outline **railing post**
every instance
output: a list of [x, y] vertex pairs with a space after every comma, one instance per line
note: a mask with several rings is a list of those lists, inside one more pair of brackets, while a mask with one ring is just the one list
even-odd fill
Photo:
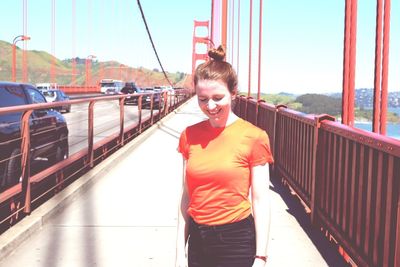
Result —
[[94, 160], [93, 141], [94, 143], [93, 137], [94, 139], [94, 106], [95, 102], [94, 101], [90, 101], [89, 103], [88, 110], [88, 159], [90, 168], [92, 168], [94, 165], [93, 160]]
[[245, 106], [244, 115], [243, 119], [248, 120], [248, 112], [249, 106], [248, 104], [250, 99], [252, 99], [251, 95], [250, 97], [249, 95], [247, 98], [246, 96]]
[[260, 103], [264, 102], [265, 103], [266, 101], [262, 99], [257, 99], [256, 106], [255, 122], [255, 125], [259, 126], [258, 125], [258, 118]]
[[397, 222], [396, 232], [395, 249], [394, 262], [394, 266], [400, 266], [400, 194], [398, 194], [397, 203]]
[[163, 114], [164, 118], [168, 113], [170, 98], [170, 93], [164, 92], [163, 93], [163, 101], [164, 103], [163, 110], [164, 116]]
[[23, 113], [22, 117], [21, 126], [21, 136], [22, 140], [21, 145], [21, 165], [22, 175], [21, 173], [22, 179], [22, 190], [24, 198], [24, 212], [28, 214], [31, 212], [31, 203], [30, 170], [30, 130], [29, 119], [33, 111], [34, 110], [28, 110]]
[[[285, 108], [286, 110], [287, 106], [286, 105], [280, 104], [275, 107], [274, 118], [273, 117], [274, 123], [273, 132], [274, 138], [272, 146], [272, 150], [274, 154], [274, 159], [276, 156], [276, 150], [277, 128], [277, 117], [278, 113], [281, 108]], [[275, 173], [275, 166], [273, 169]]]
[[119, 100], [120, 112], [120, 128], [119, 139], [119, 143], [121, 147], [124, 145], [124, 103], [125, 97], [121, 97]]
[[320, 183], [321, 179], [317, 179], [317, 173], [320, 174], [316, 169], [320, 167], [317, 164], [317, 160], [319, 156], [321, 152], [322, 154], [321, 147], [324, 147], [319, 144], [319, 130], [322, 120], [326, 120], [335, 121], [335, 118], [327, 114], [323, 114], [315, 117], [314, 134], [313, 132], [314, 137], [313, 148], [312, 146], [313, 152], [312, 167], [311, 176], [312, 174], [311, 181], [311, 200], [310, 204], [311, 214], [311, 221], [312, 225], [316, 225], [318, 220], [317, 215], [317, 209], [316, 205], [320, 198]]
[[139, 129], [139, 133], [143, 132], [142, 131], [142, 101], [143, 97], [141, 94], [138, 98], [138, 119]]
[[153, 110], [154, 106], [154, 93], [151, 94], [150, 109], [150, 114], [151, 112], [150, 117], [151, 115], [150, 119], [151, 118], [150, 120], [151, 124], [149, 125], [153, 125], [154, 118], [153, 114], [154, 114]]

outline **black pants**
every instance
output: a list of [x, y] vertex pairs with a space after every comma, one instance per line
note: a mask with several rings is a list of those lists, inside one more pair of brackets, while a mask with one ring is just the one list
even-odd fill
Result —
[[195, 223], [190, 217], [189, 230], [188, 253], [188, 263], [189, 267], [251, 267], [254, 261], [254, 257], [256, 249], [254, 220], [251, 215], [248, 217], [238, 222], [214, 226], [203, 225]]

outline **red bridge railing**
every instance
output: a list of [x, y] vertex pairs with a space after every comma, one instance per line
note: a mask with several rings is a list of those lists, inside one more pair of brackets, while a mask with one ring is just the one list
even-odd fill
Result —
[[342, 254], [349, 263], [360, 266], [400, 266], [400, 141], [380, 135], [340, 124], [329, 115], [309, 115], [291, 110], [284, 107], [276, 107], [242, 96], [237, 99], [235, 113], [262, 128], [268, 133], [274, 152], [275, 162], [273, 168], [276, 176], [282, 178], [300, 198], [310, 212], [311, 220], [315, 227], [323, 229], [330, 238], [336, 241]]
[[[110, 155], [177, 108], [193, 95], [192, 90], [180, 89], [175, 91], [173, 95], [163, 92], [162, 102], [155, 103], [155, 93], [131, 94], [130, 96], [138, 99], [136, 108], [137, 118], [132, 122], [125, 124], [124, 101], [128, 95], [116, 95], [77, 99], [68, 101], [36, 104], [0, 108], [0, 115], [22, 112], [21, 130], [16, 139], [20, 140], [20, 154], [15, 156], [19, 158], [22, 171], [22, 181], [16, 184], [0, 188], [0, 234], [7, 230], [37, 207], [67, 186]], [[87, 104], [87, 120], [83, 111], [80, 115], [83, 119], [81, 123], [88, 125], [87, 130], [86, 146], [70, 155], [65, 159], [53, 165], [42, 168], [34, 173], [30, 172], [33, 163], [30, 159], [30, 137], [32, 133], [29, 122], [31, 113], [37, 110], [53, 108], [67, 103], [75, 106], [79, 104]], [[113, 128], [111, 133], [95, 142], [94, 109], [96, 103], [106, 102], [113, 103], [118, 103], [118, 126]], [[149, 110], [146, 115], [142, 109], [142, 97], [150, 96], [151, 100]], [[11, 156], [0, 163], [4, 164], [11, 160]], [[79, 125], [75, 125], [75, 131], [79, 131]]]

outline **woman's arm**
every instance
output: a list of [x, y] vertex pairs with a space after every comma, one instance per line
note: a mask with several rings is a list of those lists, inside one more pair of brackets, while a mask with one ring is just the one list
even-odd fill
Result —
[[[269, 164], [262, 166], [256, 166], [252, 168], [252, 178], [251, 182], [252, 190], [252, 203], [253, 215], [255, 220], [256, 236], [256, 255], [261, 256], [267, 256], [267, 248], [269, 239], [270, 221], [270, 211], [269, 184], [270, 180], [269, 171]], [[264, 266], [265, 262], [261, 259], [256, 258], [253, 266]]]
[[182, 178], [183, 176], [181, 195], [180, 203], [178, 209], [178, 220], [177, 231], [176, 250], [176, 254], [175, 267], [187, 267], [186, 250], [186, 245], [188, 237], [187, 211], [189, 203], [189, 200], [187, 191], [185, 175], [186, 171], [186, 161], [184, 158], [183, 163], [183, 173]]

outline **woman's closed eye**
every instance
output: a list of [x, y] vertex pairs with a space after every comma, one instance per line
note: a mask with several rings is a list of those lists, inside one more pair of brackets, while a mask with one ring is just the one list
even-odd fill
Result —
[[217, 102], [218, 101], [222, 100], [224, 97], [219, 96], [217, 97], [213, 97], [213, 101]]

